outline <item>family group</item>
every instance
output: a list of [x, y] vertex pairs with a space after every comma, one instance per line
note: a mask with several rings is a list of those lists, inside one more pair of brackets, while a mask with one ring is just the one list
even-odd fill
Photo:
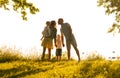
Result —
[[[80, 53], [77, 47], [76, 39], [75, 38], [73, 32], [72, 34], [72, 29], [69, 23], [64, 23], [64, 22], [63, 18], [59, 18], [56, 24], [56, 21], [54, 20], [50, 21], [46, 21], [46, 27], [45, 25], [43, 32], [42, 30], [42, 35], [43, 35], [41, 39], [42, 41], [41, 45], [43, 48], [42, 56], [41, 59], [44, 60], [45, 56], [45, 52], [47, 48], [48, 50], [48, 60], [51, 60], [51, 48], [52, 50], [55, 46], [56, 48], [56, 58], [58, 61], [61, 60], [62, 52], [62, 47], [66, 47], [67, 51], [68, 60], [70, 60], [71, 53], [70, 55], [71, 48], [71, 44], [73, 46], [74, 50], [75, 50], [78, 57], [78, 61], [80, 61]], [[57, 33], [57, 29], [56, 27], [57, 23], [61, 26], [60, 28], [60, 32], [62, 33], [58, 34]], [[64, 38], [65, 36], [66, 44], [64, 44], [65, 40], [64, 42]]]

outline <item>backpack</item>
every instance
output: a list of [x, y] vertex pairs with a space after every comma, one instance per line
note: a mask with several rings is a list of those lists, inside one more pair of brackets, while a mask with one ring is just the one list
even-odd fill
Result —
[[43, 31], [42, 32], [43, 36], [46, 38], [50, 37], [51, 33], [51, 31], [49, 27], [45, 27]]

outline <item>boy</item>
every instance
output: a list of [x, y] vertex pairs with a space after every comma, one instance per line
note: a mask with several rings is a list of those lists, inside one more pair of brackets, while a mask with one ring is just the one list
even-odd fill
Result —
[[60, 61], [61, 60], [62, 52], [62, 45], [61, 36], [58, 34], [56, 37], [56, 57], [57, 61]]

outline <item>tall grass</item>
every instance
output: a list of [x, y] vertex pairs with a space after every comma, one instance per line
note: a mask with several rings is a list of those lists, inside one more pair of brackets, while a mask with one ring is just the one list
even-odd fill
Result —
[[[14, 47], [15, 48], [11, 48], [9, 47], [5, 46], [1, 48], [0, 49], [0, 62], [8, 62], [21, 60], [26, 61], [41, 61], [41, 56], [43, 55], [39, 55], [39, 57], [35, 51], [34, 53], [32, 48], [30, 52], [33, 52], [33, 54], [26, 53], [28, 54], [26, 55], [25, 56], [20, 53], [24, 53], [22, 52], [20, 52], [20, 50]], [[62, 60], [63, 61], [67, 60], [67, 52], [63, 52], [62, 57], [61, 61]], [[51, 62], [55, 62], [56, 60], [56, 56], [52, 56]], [[45, 54], [45, 57], [44, 61], [48, 61], [48, 54]], [[73, 58], [70, 60], [75, 60]]]
[[13, 49], [9, 48], [10, 49], [7, 48], [5, 49], [0, 49], [0, 62], [8, 62], [12, 61], [21, 60], [22, 58], [22, 56], [19, 51], [18, 53], [16, 50], [16, 53]]
[[30, 54], [25, 56], [20, 53], [22, 53], [21, 50], [20, 50], [16, 48], [15, 47], [11, 48], [7, 46], [4, 46], [0, 48], [0, 62], [6, 62], [17, 61], [21, 60], [22, 62], [22, 60], [25, 61], [36, 61], [41, 59], [39, 58], [40, 56], [39, 57], [35, 54], [31, 55], [33, 54]]
[[103, 56], [98, 54], [93, 53], [89, 55], [88, 55], [86, 59], [86, 60], [90, 61], [101, 60], [105, 60], [105, 58]]
[[[85, 60], [82, 60], [82, 61], [78, 63], [78, 62], [74, 60], [68, 61], [63, 60], [58, 62], [55, 61], [53, 62], [54, 59], [51, 60], [53, 61], [36, 61], [35, 56], [23, 57], [16, 49], [16, 52], [13, 50], [9, 48], [10, 49], [2, 50], [1, 48], [0, 53], [0, 78], [120, 78], [120, 62], [119, 60], [113, 61], [105, 60], [102, 56], [98, 55], [92, 54]], [[47, 59], [47, 54], [46, 57]], [[66, 55], [64, 58], [65, 59]]]
[[[19, 60], [23, 60], [26, 61], [24, 60], [29, 61], [27, 60], [37, 61], [41, 60], [40, 57], [41, 59], [41, 55], [38, 56], [35, 54], [25, 56], [25, 57], [20, 53], [23, 53], [19, 51], [21, 50], [17, 50], [15, 47], [14, 49], [12, 48], [6, 47], [6, 46], [2, 48], [0, 48], [0, 62], [6, 62]], [[86, 60], [92, 61], [97, 60], [104, 60], [106, 59], [101, 56], [102, 55], [91, 54], [88, 56], [87, 56]], [[67, 52], [63, 52], [62, 57], [62, 61], [65, 61], [67, 58]], [[54, 56], [52, 56], [52, 60], [50, 61], [56, 61], [56, 57]], [[45, 60], [46, 62], [48, 58], [48, 54], [46, 54], [45, 56]], [[71, 60], [76, 60], [73, 58], [71, 58]]]

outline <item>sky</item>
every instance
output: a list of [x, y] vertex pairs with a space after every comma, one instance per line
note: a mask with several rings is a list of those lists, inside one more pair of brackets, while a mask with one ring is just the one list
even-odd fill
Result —
[[[40, 39], [42, 35], [41, 33], [45, 25], [46, 20], [47, 21], [54, 20], [57, 22], [58, 18], [62, 17], [66, 23], [67, 21], [71, 26], [74, 34], [77, 41], [78, 47], [81, 53], [83, 52], [87, 54], [87, 53], [92, 52], [96, 52], [96, 51], [105, 56], [111, 56], [112, 51], [116, 51], [119, 55], [120, 51], [119, 47], [120, 45], [120, 36], [118, 33], [115, 37], [111, 34], [107, 33], [108, 28], [111, 26], [114, 21], [114, 16], [109, 16], [105, 15], [105, 11], [103, 7], [97, 7], [97, 5], [96, 0], [52, 0], [27, 0], [34, 3], [36, 7], [37, 7], [41, 10], [36, 15], [32, 15], [28, 14], [28, 21], [23, 21], [20, 15], [20, 14], [17, 13], [11, 10], [12, 11], [6, 11], [2, 9], [0, 9], [0, 15], [1, 15], [0, 19], [1, 23], [0, 28], [0, 46], [6, 45], [12, 47], [10, 46], [14, 46], [17, 48], [21, 48], [26, 51], [26, 50], [33, 49], [38, 52], [39, 55], [42, 51], [41, 43]], [[35, 53], [30, 51], [31, 52], [24, 52], [24, 54], [26, 53], [28, 54]], [[76, 56], [74, 49], [72, 49], [72, 53]], [[59, 34], [59, 30], [60, 26], [58, 25], [57, 24], [58, 32]], [[64, 51], [66, 51], [66, 49], [64, 46]], [[53, 52], [51, 53], [54, 53], [54, 49]]]

